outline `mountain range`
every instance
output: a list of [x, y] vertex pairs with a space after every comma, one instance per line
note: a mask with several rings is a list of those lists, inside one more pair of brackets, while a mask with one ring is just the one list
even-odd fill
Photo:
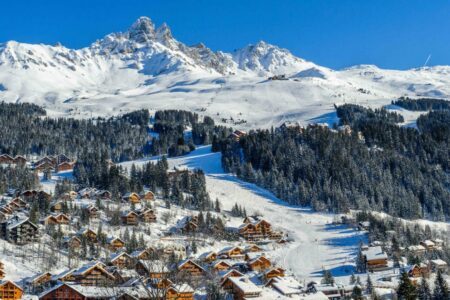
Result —
[[148, 17], [140, 17], [126, 32], [112, 33], [84, 48], [75, 50], [59, 45], [29, 44], [9, 41], [0, 45], [0, 101], [13, 102], [31, 102], [44, 106], [51, 115], [76, 117], [107, 116], [127, 112], [138, 108], [159, 109], [185, 109], [212, 116], [220, 122], [238, 124], [242, 127], [265, 127], [276, 126], [285, 121], [297, 121], [301, 123], [322, 122], [331, 122], [335, 119], [333, 104], [345, 103], [357, 103], [370, 106], [386, 105], [399, 96], [450, 98], [450, 66], [425, 67], [407, 70], [385, 70], [372, 65], [360, 65], [340, 70], [333, 70], [296, 57], [287, 50], [261, 41], [229, 53], [214, 51], [201, 43], [189, 47], [175, 39], [166, 23], [157, 28]]

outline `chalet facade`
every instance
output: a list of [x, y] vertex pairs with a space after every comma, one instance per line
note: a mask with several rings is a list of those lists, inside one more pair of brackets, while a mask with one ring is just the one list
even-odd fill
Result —
[[23, 290], [20, 286], [13, 282], [8, 280], [6, 281], [1, 281], [0, 284], [0, 299], [5, 300], [17, 300], [22, 299], [23, 291]]
[[386, 253], [382, 250], [381, 246], [377, 246], [373, 247], [369, 247], [365, 250], [361, 251], [363, 256], [368, 270], [372, 272], [375, 271], [381, 270], [385, 270], [389, 268], [388, 263], [388, 257]]
[[106, 242], [107, 244], [108, 249], [115, 252], [125, 247], [125, 243], [122, 239], [114, 237], [109, 237]]
[[132, 257], [125, 252], [119, 252], [121, 253], [116, 253], [111, 255], [109, 259], [109, 264], [116, 267], [120, 269], [130, 269], [134, 267], [133, 261]]
[[135, 204], [139, 204], [141, 202], [141, 198], [140, 197], [137, 193], [133, 192], [129, 193], [126, 193], [122, 198], [124, 201]]
[[257, 286], [246, 277], [229, 277], [222, 283], [222, 287], [227, 291], [233, 294], [235, 300], [242, 300], [250, 298], [255, 298], [260, 297], [262, 293], [262, 289]]
[[139, 211], [137, 211], [139, 218], [142, 222], [148, 223], [152, 223], [156, 222], [157, 218], [154, 210], [152, 209], [146, 208], [148, 209], [143, 209]]
[[128, 211], [130, 212], [124, 212], [122, 213], [121, 218], [122, 224], [126, 225], [130, 225], [133, 226], [138, 224], [139, 222], [139, 217], [137, 213], [133, 211]]
[[193, 261], [189, 259], [181, 261], [177, 264], [177, 268], [178, 272], [184, 272], [188, 274], [193, 277], [200, 277], [206, 274], [206, 270], [198, 264]]
[[10, 242], [18, 244], [24, 244], [36, 241], [38, 237], [39, 232], [38, 230], [38, 226], [33, 223], [27, 218], [21, 219], [16, 216], [11, 219], [0, 224], [0, 234], [2, 238]]

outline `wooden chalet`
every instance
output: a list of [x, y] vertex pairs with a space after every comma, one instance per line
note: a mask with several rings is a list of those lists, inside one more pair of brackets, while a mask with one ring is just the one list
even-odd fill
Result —
[[229, 137], [233, 139], [234, 141], [238, 142], [242, 137], [246, 135], [246, 132], [241, 130], [235, 130]]
[[441, 259], [436, 259], [434, 260], [430, 260], [430, 266], [432, 271], [435, 272], [440, 271], [444, 273], [447, 272], [448, 268], [448, 264], [444, 261]]
[[229, 246], [231, 247], [226, 247], [219, 251], [218, 256], [219, 258], [226, 259], [241, 259], [245, 257], [245, 254], [243, 249], [237, 246]]
[[77, 234], [78, 236], [83, 237], [92, 242], [95, 243], [97, 242], [97, 235], [92, 229], [88, 228], [83, 228], [79, 230]]
[[409, 277], [417, 278], [422, 277], [428, 277], [430, 271], [428, 265], [422, 263], [418, 265], [416, 264], [415, 264], [409, 267], [407, 271]]
[[115, 252], [125, 247], [125, 242], [121, 239], [117, 237], [109, 237], [106, 242], [108, 249]]
[[47, 171], [49, 170], [54, 171], [56, 166], [54, 164], [47, 162], [43, 162], [43, 163], [36, 165], [35, 165], [34, 169], [37, 171], [42, 172]]
[[64, 243], [63, 243], [66, 248], [71, 248], [69, 249], [75, 250], [81, 248], [82, 244], [82, 243], [81, 239], [77, 236], [73, 236], [71, 237], [67, 237], [64, 239]]
[[50, 211], [53, 212], [58, 213], [62, 211], [63, 210], [64, 202], [62, 201], [55, 201], [50, 204]]
[[126, 193], [122, 198], [124, 201], [135, 204], [139, 204], [141, 202], [141, 198], [140, 197], [137, 193], [133, 192], [128, 192], [130, 193]]
[[425, 240], [421, 242], [420, 241], [420, 246], [421, 244], [424, 248], [425, 246], [426, 251], [431, 251], [436, 249], [436, 246], [434, 242], [430, 240]]
[[218, 256], [216, 252], [214, 251], [208, 251], [203, 253], [197, 258], [201, 261], [206, 263], [210, 263], [217, 260], [217, 256]]
[[136, 271], [142, 276], [146, 276], [151, 279], [161, 279], [168, 278], [171, 271], [165, 263], [161, 261], [157, 260], [153, 261], [147, 260], [139, 260], [136, 264]]
[[99, 209], [93, 205], [89, 205], [84, 208], [87, 212], [89, 216], [90, 219], [97, 219], [99, 216]]
[[4, 281], [0, 281], [0, 299], [5, 300], [17, 300], [22, 299], [23, 291], [23, 290], [20, 286], [13, 282], [8, 280]]
[[34, 163], [35, 166], [40, 165], [44, 163], [47, 163], [53, 166], [55, 166], [57, 163], [57, 161], [55, 157], [51, 156], [45, 156]]
[[17, 197], [13, 199], [8, 203], [13, 204], [18, 208], [24, 208], [28, 207], [28, 205], [25, 201], [18, 197]]
[[244, 274], [235, 269], [231, 269], [221, 275], [220, 282], [224, 282], [228, 277], [240, 277], [244, 276]]
[[121, 220], [123, 225], [137, 225], [139, 222], [139, 217], [137, 213], [133, 211], [129, 211], [127, 212], [123, 212], [121, 216]]
[[198, 277], [202, 276], [206, 274], [206, 270], [198, 264], [193, 261], [189, 259], [188, 259], [180, 261], [177, 265], [177, 268], [178, 272], [184, 272], [188, 274], [193, 277]]
[[214, 272], [218, 273], [222, 272], [227, 271], [231, 268], [231, 266], [228, 262], [221, 260], [222, 261], [217, 261], [212, 263], [210, 266], [210, 270]]
[[125, 268], [130, 269], [134, 267], [133, 260], [131, 256], [125, 252], [121, 252], [117, 253], [111, 254], [108, 260], [109, 261], [109, 265], [114, 266], [120, 269], [124, 269]]
[[408, 246], [407, 249], [409, 252], [415, 255], [421, 255], [425, 254], [427, 250], [426, 247], [425, 247], [421, 245], [410, 245], [412, 246]]
[[244, 248], [245, 253], [249, 253], [262, 252], [263, 250], [262, 248], [255, 244], [249, 244], [251, 245], [246, 245]]
[[68, 215], [60, 213], [61, 214], [52, 214], [46, 217], [42, 220], [42, 223], [45, 225], [66, 225], [70, 223], [70, 218]]
[[39, 299], [48, 300], [53, 300], [57, 299], [62, 300], [105, 300], [109, 299], [126, 300], [149, 300], [154, 298], [149, 295], [157, 294], [157, 291], [148, 291], [141, 286], [118, 286], [114, 287], [102, 286], [87, 286], [78, 284], [62, 283], [42, 293], [39, 297]]
[[196, 231], [198, 227], [198, 217], [196, 216], [184, 216], [183, 218], [177, 221], [176, 228], [182, 232], [184, 234], [191, 233]]
[[187, 284], [176, 284], [178, 285], [173, 285], [168, 288], [166, 292], [166, 299], [169, 300], [193, 300], [194, 298], [194, 289]]
[[14, 164], [14, 158], [7, 154], [4, 154], [0, 155], [0, 164]]
[[365, 250], [361, 251], [363, 256], [368, 270], [374, 272], [372, 271], [384, 270], [389, 268], [388, 263], [388, 257], [386, 253], [382, 250], [381, 246], [376, 246], [374, 247], [369, 247]]
[[24, 244], [36, 241], [38, 237], [38, 226], [33, 223], [27, 218], [20, 219], [20, 218], [16, 216], [0, 224], [0, 234], [2, 238], [10, 242], [18, 244]]
[[93, 262], [85, 265], [78, 269], [79, 270], [74, 271], [72, 275], [75, 283], [83, 285], [94, 286], [106, 286], [114, 284], [115, 280], [114, 276], [106, 270], [105, 265], [99, 262]]
[[255, 298], [260, 297], [262, 293], [262, 289], [257, 286], [246, 277], [229, 277], [222, 282], [222, 288], [227, 291], [233, 294], [233, 299], [238, 300], [242, 300], [250, 298]]
[[34, 294], [42, 292], [46, 288], [50, 287], [52, 279], [52, 274], [48, 272], [44, 272], [46, 273], [41, 273], [34, 276], [26, 279], [24, 280], [26, 288], [26, 290]]
[[18, 155], [16, 156], [15, 156], [14, 160], [14, 164], [22, 166], [25, 166], [27, 162], [27, 160], [24, 156]]
[[143, 192], [139, 195], [141, 199], [142, 200], [147, 201], [151, 201], [155, 200], [155, 194], [151, 191], [145, 191]]
[[136, 250], [132, 253], [131, 254], [132, 257], [137, 260], [148, 260], [152, 259], [155, 255], [156, 251], [154, 248], [150, 247], [147, 248], [143, 250]]
[[247, 264], [249, 268], [253, 271], [263, 271], [271, 267], [272, 266], [271, 262], [267, 258], [263, 256], [260, 256], [258, 257], [248, 261]]
[[279, 267], [277, 268], [270, 268], [265, 271], [263, 275], [266, 281], [276, 277], [284, 277], [285, 275], [285, 271], [283, 268], [279, 268]]
[[136, 271], [135, 269], [125, 269], [114, 268], [114, 270], [112, 273], [112, 274], [115, 278], [116, 285], [117, 284], [123, 284], [129, 281], [140, 277], [140, 276]]
[[137, 211], [139, 218], [142, 222], [148, 223], [152, 223], [156, 222], [157, 218], [154, 210], [152, 209], [147, 208], [139, 211]]
[[75, 163], [73, 162], [63, 162], [59, 164], [56, 167], [57, 172], [68, 171], [73, 170]]

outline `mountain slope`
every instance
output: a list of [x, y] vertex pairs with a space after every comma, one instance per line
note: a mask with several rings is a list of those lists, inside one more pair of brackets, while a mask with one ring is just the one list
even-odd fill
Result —
[[[288, 119], [305, 123], [334, 121], [333, 104], [345, 102], [358, 103], [365, 105], [386, 105], [394, 98], [404, 95], [448, 98], [450, 94], [450, 67], [443, 66], [402, 71], [380, 69], [369, 64], [336, 71], [315, 64], [294, 56], [287, 50], [262, 42], [247, 46], [232, 53], [214, 52], [203, 44], [188, 46], [176, 40], [166, 23], [157, 28], [148, 17], [140, 17], [126, 32], [112, 33], [84, 48], [75, 50], [59, 45], [34, 45], [11, 41], [0, 45], [0, 100], [11, 102], [33, 102], [44, 106], [51, 114], [81, 117], [112, 115], [139, 108], [160, 109], [174, 108], [191, 110], [214, 116], [217, 120], [238, 123], [245, 127], [262, 127], [277, 126]], [[266, 80], [273, 75], [286, 75], [286, 80]]]

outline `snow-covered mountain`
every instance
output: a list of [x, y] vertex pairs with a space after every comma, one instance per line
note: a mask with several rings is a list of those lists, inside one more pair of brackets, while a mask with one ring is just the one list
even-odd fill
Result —
[[[188, 46], [176, 40], [166, 23], [157, 28], [148, 17], [141, 17], [125, 32], [110, 34], [83, 49], [73, 50], [60, 45], [35, 45], [10, 41], [0, 45], [0, 100], [11, 102], [31, 102], [45, 106], [53, 114], [81, 117], [116, 114], [139, 108], [159, 109], [174, 108], [191, 110], [210, 115], [219, 120], [248, 121], [241, 126], [251, 127], [279, 125], [282, 121], [293, 120], [304, 122], [333, 122], [333, 103], [351, 102], [367, 105], [380, 105], [389, 103], [392, 99], [403, 95], [448, 98], [450, 94], [450, 66], [429, 67], [404, 71], [384, 70], [371, 65], [361, 65], [342, 70], [332, 70], [294, 56], [287, 50], [262, 42], [239, 49], [232, 53], [214, 52], [202, 43], [192, 46]], [[274, 75], [285, 75], [285, 80], [267, 80]]]

